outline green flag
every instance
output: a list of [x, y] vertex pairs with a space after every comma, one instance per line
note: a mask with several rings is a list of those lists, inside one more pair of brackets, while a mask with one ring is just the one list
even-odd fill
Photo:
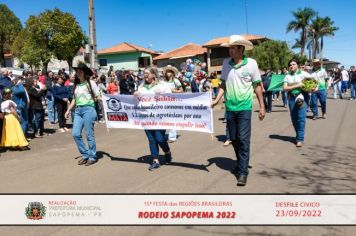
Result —
[[269, 91], [282, 91], [283, 89], [283, 82], [286, 75], [280, 74], [272, 74], [270, 84], [268, 90]]

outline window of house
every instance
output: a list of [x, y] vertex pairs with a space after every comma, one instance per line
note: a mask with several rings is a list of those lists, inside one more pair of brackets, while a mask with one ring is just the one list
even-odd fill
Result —
[[147, 67], [151, 65], [151, 62], [150, 57], [139, 57], [138, 60], [138, 66], [142, 68]]
[[99, 59], [99, 65], [102, 66], [107, 66], [107, 59]]

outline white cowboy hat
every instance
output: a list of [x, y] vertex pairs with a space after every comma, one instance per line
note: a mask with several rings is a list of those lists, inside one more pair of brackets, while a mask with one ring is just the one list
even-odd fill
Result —
[[178, 73], [178, 69], [176, 67], [169, 65], [163, 68], [163, 74], [166, 74], [166, 71], [170, 70], [171, 71], [175, 74], [176, 77]]
[[321, 64], [322, 60], [321, 62], [320, 59], [313, 59], [312, 63], [315, 64]]
[[229, 47], [237, 45], [240, 45], [245, 47], [245, 50], [251, 50], [253, 49], [253, 45], [250, 41], [245, 39], [243, 36], [239, 35], [231, 35], [229, 39], [229, 41], [230, 42], [221, 44], [222, 47]]

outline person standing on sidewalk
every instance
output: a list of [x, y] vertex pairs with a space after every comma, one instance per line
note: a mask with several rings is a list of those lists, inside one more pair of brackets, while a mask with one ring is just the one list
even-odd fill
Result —
[[238, 35], [231, 35], [228, 43], [225, 43], [220, 46], [229, 47], [230, 58], [224, 60], [222, 69], [221, 80], [222, 81], [217, 98], [213, 101], [212, 106], [216, 105], [225, 93], [225, 103], [227, 114], [227, 121], [232, 143], [237, 159], [237, 167], [232, 171], [238, 179], [237, 186], [245, 186], [247, 182], [248, 170], [250, 155], [251, 121], [253, 98], [253, 92], [255, 91], [260, 106], [259, 119], [263, 120], [266, 112], [263, 100], [263, 92], [261, 77], [257, 63], [254, 59], [248, 58], [244, 55], [245, 50], [250, 50], [253, 48], [253, 44], [242, 36]]
[[311, 95], [311, 109], [313, 113], [313, 120], [317, 120], [318, 118], [318, 100], [320, 101], [322, 112], [322, 118], [326, 120], [326, 99], [327, 95], [326, 88], [326, 80], [328, 77], [327, 72], [322, 68], [321, 67], [320, 61], [316, 58], [313, 62], [313, 69], [314, 71], [311, 76], [315, 78], [318, 82], [318, 89], [317, 91], [313, 91]]
[[[70, 104], [65, 115], [67, 119], [72, 109], [75, 107], [74, 123], [73, 124], [72, 135], [77, 145], [79, 151], [82, 156], [82, 160], [79, 160], [78, 165], [83, 165], [88, 166], [93, 164], [97, 162], [96, 149], [96, 142], [94, 134], [94, 125], [97, 118], [97, 114], [95, 108], [95, 102], [100, 96], [99, 90], [95, 82], [89, 79], [94, 73], [85, 64], [81, 63], [76, 67], [72, 67], [76, 72], [76, 77], [74, 81], [74, 98]], [[82, 131], [84, 127], [88, 145], [88, 149], [83, 140], [82, 135]]]
[[285, 77], [283, 86], [284, 90], [288, 92], [289, 98], [289, 104], [290, 112], [292, 123], [296, 133], [296, 147], [303, 147], [305, 129], [305, 125], [307, 110], [307, 98], [308, 94], [302, 91], [302, 87], [303, 85], [302, 80], [311, 76], [308, 73], [299, 69], [299, 62], [296, 58], [289, 61], [290, 68], [291, 70], [289, 74]]

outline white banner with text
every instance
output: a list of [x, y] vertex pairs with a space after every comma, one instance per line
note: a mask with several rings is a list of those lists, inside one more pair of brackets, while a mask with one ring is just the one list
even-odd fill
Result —
[[0, 195], [0, 206], [3, 213], [0, 218], [0, 225], [137, 225], [356, 225], [356, 195]]
[[170, 129], [195, 131], [213, 133], [212, 113], [211, 104], [211, 97], [210, 93], [189, 93], [175, 94], [152, 95], [141, 95], [137, 96], [129, 95], [103, 95], [103, 104], [105, 115], [107, 128], [119, 128], [142, 129]]

